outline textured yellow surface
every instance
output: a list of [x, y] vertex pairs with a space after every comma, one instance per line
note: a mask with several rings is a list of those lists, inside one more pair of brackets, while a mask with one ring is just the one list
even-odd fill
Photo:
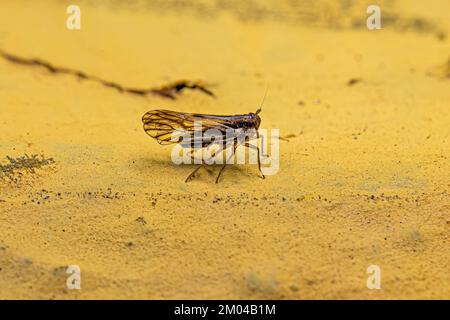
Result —
[[[0, 58], [0, 298], [78, 299], [95, 298], [249, 298], [303, 299], [326, 298], [450, 298], [450, 199], [450, 87], [449, 1], [381, 1], [383, 30], [370, 31], [365, 28], [366, 1], [306, 1], [296, 5], [289, 1], [231, 1], [223, 2], [135, 1], [118, 5], [115, 1], [99, 5], [81, 1], [82, 24], [79, 32], [66, 30], [66, 1], [2, 1], [0, 5], [0, 49], [24, 58], [40, 58], [56, 66], [67, 67], [131, 87], [155, 87], [181, 79], [211, 83], [216, 99], [195, 90], [183, 90], [175, 101], [156, 96], [136, 97], [75, 76], [49, 72], [42, 67], [20, 65]], [[269, 90], [261, 116], [263, 128], [279, 128], [282, 136], [295, 135], [289, 142], [280, 141], [281, 160], [279, 174], [259, 180], [256, 166], [235, 166], [226, 170], [219, 185], [206, 170], [190, 183], [183, 182], [194, 166], [174, 166], [170, 159], [171, 148], [160, 146], [142, 131], [141, 116], [150, 109], [161, 108], [190, 112], [229, 114], [254, 112], [267, 86]], [[67, 290], [65, 268], [69, 265], [81, 266], [81, 290]], [[367, 267], [374, 264], [381, 266], [381, 290], [366, 289]], [[49, 162], [32, 170], [17, 164], [24, 155]]]

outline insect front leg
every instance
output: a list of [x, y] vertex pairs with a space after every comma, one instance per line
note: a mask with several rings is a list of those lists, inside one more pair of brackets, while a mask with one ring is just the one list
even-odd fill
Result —
[[247, 143], [243, 144], [247, 147], [252, 149], [256, 149], [257, 150], [258, 160], [258, 168], [262, 179], [265, 179], [265, 177], [263, 173], [262, 172], [261, 168], [260, 155], [260, 151], [259, 147], [251, 144], [247, 142]]

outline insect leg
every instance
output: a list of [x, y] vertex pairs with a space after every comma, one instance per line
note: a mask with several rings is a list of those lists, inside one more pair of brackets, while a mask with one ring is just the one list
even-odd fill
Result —
[[[202, 158], [202, 164], [201, 164], [186, 178], [185, 183], [186, 183], [193, 178], [200, 168], [204, 166], [205, 164]], [[195, 150], [193, 147], [190, 152], [190, 155], [192, 159], [195, 159], [195, 153], [194, 155]]]
[[249, 148], [256, 149], [258, 154], [258, 168], [261, 175], [261, 178], [264, 179], [265, 179], [265, 177], [263, 173], [262, 172], [261, 168], [260, 155], [260, 151], [258, 146], [253, 145], [249, 143], [245, 143], [244, 145]]
[[[202, 164], [201, 164], [186, 178], [185, 182], [187, 182], [193, 178], [200, 168], [207, 165], [203, 159], [202, 160]], [[194, 151], [195, 153], [195, 149], [192, 149], [191, 151], [191, 155], [190, 155], [193, 160], [195, 158]], [[213, 152], [212, 156], [214, 157], [216, 153], [216, 152], [220, 152], [224, 149], [219, 149], [221, 150], [213, 151]], [[207, 170], [209, 171], [208, 167]]]
[[234, 141], [233, 151], [232, 153], [226, 161], [222, 166], [216, 179], [215, 183], [217, 184], [222, 173], [226, 166], [228, 161], [230, 160], [232, 156], [234, 156], [237, 146], [238, 146], [237, 141]]
[[187, 182], [192, 179], [195, 174], [196, 174], [199, 169], [205, 165], [205, 163], [200, 164], [186, 179], [185, 182]]
[[[262, 179], [265, 179], [265, 177], [263, 173], [262, 174], [261, 166], [260, 155], [260, 151], [258, 146], [255, 147], [257, 147], [258, 157], [258, 168], [261, 175]], [[258, 141], [259, 141], [259, 137], [260, 137], [258, 130], [256, 133]], [[264, 146], [264, 144], [262, 140], [261, 141], [261, 146]], [[266, 154], [265, 156], [267, 156]]]

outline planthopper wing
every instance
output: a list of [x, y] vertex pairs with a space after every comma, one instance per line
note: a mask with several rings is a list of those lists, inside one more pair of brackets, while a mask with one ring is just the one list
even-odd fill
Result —
[[[153, 110], [146, 113], [142, 118], [144, 131], [162, 145], [181, 142], [177, 137], [178, 136], [189, 134], [191, 144], [197, 143], [203, 147], [208, 145], [213, 141], [206, 139], [204, 133], [210, 129], [215, 129], [223, 134], [223, 140], [226, 140], [226, 130], [231, 129], [229, 117], [225, 116], [219, 116], [204, 114], [185, 113], [167, 110]], [[200, 141], [195, 141], [199, 139], [203, 139]]]

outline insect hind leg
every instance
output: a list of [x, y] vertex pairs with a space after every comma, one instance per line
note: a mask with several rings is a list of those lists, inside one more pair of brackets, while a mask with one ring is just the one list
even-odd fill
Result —
[[[202, 158], [202, 164], [201, 164], [185, 179], [185, 183], [186, 183], [192, 179], [199, 170], [201, 168], [205, 165], [205, 163]], [[195, 157], [195, 153], [194, 155], [195, 149], [192, 148], [190, 152], [190, 156], [194, 161]]]
[[[202, 164], [201, 164], [192, 172], [191, 173], [185, 180], [186, 183], [192, 179], [193, 179], [196, 173], [203, 167], [207, 165], [203, 159], [202, 160]], [[190, 153], [190, 157], [193, 159], [195, 159], [195, 153], [194, 155], [195, 149], [191, 149]], [[216, 150], [218, 151], [213, 151], [213, 152], [212, 156], [214, 157], [216, 153], [222, 151], [220, 150]], [[208, 172], [212, 172], [207, 168]]]
[[206, 164], [204, 163], [203, 163], [197, 167], [186, 179], [185, 181], [186, 183], [192, 179], [198, 171], [201, 168]]
[[219, 181], [219, 179], [226, 166], [228, 162], [235, 154], [237, 146], [238, 146], [237, 142], [234, 142], [233, 151], [232, 153], [226, 161], [222, 166], [217, 177], [215, 183], [217, 184]]

